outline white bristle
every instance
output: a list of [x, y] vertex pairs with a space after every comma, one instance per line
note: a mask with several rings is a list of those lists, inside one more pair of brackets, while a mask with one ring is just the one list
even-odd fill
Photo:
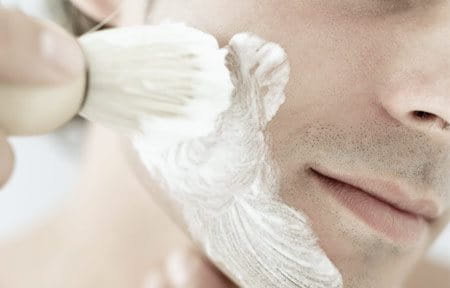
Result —
[[161, 136], [197, 137], [206, 135], [213, 129], [216, 117], [230, 106], [233, 87], [226, 64], [226, 50], [220, 49], [217, 40], [210, 35], [182, 24], [166, 23], [160, 25], [119, 28], [90, 33], [80, 38], [80, 42], [85, 54], [89, 68], [89, 81], [86, 101], [80, 113], [84, 118], [118, 129], [134, 132], [152, 133]]

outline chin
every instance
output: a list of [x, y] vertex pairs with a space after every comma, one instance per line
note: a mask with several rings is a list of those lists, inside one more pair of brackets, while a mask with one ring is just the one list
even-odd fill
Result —
[[284, 178], [283, 196], [284, 200], [288, 205], [304, 212], [308, 218], [321, 247], [342, 275], [345, 288], [358, 288], [362, 287], [369, 288], [400, 288], [412, 269], [421, 258], [430, 241], [428, 233], [421, 239], [412, 244], [409, 242], [395, 241], [375, 231], [364, 222], [357, 218], [353, 213], [319, 189], [312, 182], [304, 181], [308, 178], [295, 176]]

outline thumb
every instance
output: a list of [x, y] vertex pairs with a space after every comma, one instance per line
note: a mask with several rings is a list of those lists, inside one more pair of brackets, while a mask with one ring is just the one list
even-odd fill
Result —
[[6, 136], [5, 138], [0, 131], [0, 188], [6, 183], [13, 170], [13, 159], [14, 159], [11, 147], [10, 146], [6, 140]]
[[48, 132], [60, 126], [72, 118], [78, 111], [83, 100], [85, 84], [85, 66], [82, 51], [75, 39], [55, 24], [30, 17], [21, 12], [0, 8], [0, 126], [8, 135], [35, 134]]

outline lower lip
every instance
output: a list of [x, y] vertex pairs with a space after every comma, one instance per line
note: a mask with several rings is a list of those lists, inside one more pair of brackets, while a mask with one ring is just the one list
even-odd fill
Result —
[[326, 190], [330, 191], [333, 197], [344, 206], [350, 210], [370, 227], [396, 242], [404, 242], [411, 243], [419, 240], [425, 231], [426, 226], [426, 222], [424, 218], [398, 209], [385, 202], [378, 199], [361, 190], [349, 185], [323, 175], [312, 169], [309, 169], [312, 175]]

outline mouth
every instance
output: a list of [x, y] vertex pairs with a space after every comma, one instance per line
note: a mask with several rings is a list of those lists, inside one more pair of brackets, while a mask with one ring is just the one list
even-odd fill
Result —
[[394, 183], [381, 180], [366, 179], [336, 174], [322, 167], [309, 167], [308, 172], [322, 188], [332, 195], [335, 200], [349, 210], [369, 227], [373, 230], [387, 237], [396, 242], [405, 242], [409, 243], [417, 241], [421, 239], [430, 221], [438, 217], [438, 210], [436, 205], [430, 200], [412, 200], [408, 198], [402, 189]]

